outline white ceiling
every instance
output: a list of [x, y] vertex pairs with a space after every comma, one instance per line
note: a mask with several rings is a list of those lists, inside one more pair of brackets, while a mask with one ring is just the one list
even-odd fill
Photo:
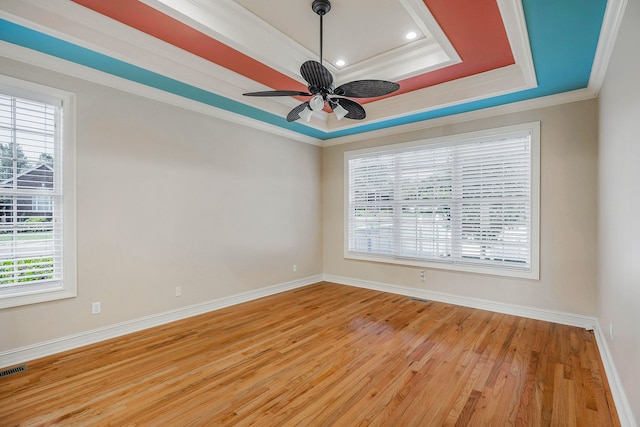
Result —
[[[415, 41], [426, 37], [401, 1], [379, 0], [333, 0], [330, 12], [323, 18], [324, 34], [324, 58], [332, 64], [342, 57], [349, 64], [355, 64], [411, 43], [403, 37], [409, 31], [414, 31], [420, 35]], [[295, 0], [236, 0], [237, 3], [288, 37], [312, 52], [319, 53], [319, 33], [320, 17], [312, 11], [310, 2]]]
[[[370, 78], [396, 81], [460, 62], [460, 57], [422, 0], [332, 0], [330, 12], [324, 17], [323, 52], [324, 64], [339, 82]], [[168, 15], [197, 29], [282, 73], [303, 83], [299, 70], [301, 64], [307, 60], [319, 58], [320, 34], [320, 18], [312, 9], [312, 1], [292, 0], [140, 0], [144, 3]], [[416, 40], [408, 41], [403, 36], [409, 31], [414, 31], [419, 35]], [[348, 63], [341, 68], [334, 65], [338, 59], [344, 59]]]

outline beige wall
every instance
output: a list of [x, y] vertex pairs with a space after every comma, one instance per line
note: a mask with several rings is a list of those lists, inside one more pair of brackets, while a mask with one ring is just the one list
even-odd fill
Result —
[[[597, 285], [596, 257], [597, 253], [597, 105], [595, 100], [580, 102], [422, 130], [396, 136], [373, 139], [325, 148], [323, 152], [323, 168], [324, 272], [330, 275], [410, 287], [491, 301], [592, 316], [596, 313]], [[419, 280], [419, 268], [343, 259], [344, 211], [344, 151], [486, 129], [533, 121], [541, 121], [541, 238], [540, 281], [455, 272], [428, 268], [425, 283]]]
[[[640, 38], [640, 1], [629, 1], [600, 96], [600, 260], [599, 321], [607, 337], [610, 350], [618, 373], [636, 420], [640, 423], [640, 85], [638, 81], [640, 74], [640, 57], [638, 53], [638, 42]], [[613, 325], [613, 340], [609, 336], [609, 325]]]
[[[77, 172], [78, 298], [0, 310], [0, 351], [17, 348], [268, 286], [320, 274], [322, 266], [321, 240], [321, 153], [318, 147], [286, 139], [87, 82], [2, 59], [2, 73], [77, 93]], [[90, 315], [92, 301], [102, 301], [102, 314]], [[177, 285], [182, 286], [183, 296], [177, 299], [173, 293]], [[294, 262], [299, 269], [292, 272]]]

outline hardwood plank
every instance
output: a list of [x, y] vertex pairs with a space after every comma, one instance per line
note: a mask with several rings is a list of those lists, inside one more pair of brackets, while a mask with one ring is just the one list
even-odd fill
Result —
[[417, 301], [407, 297], [323, 282], [33, 361], [26, 372], [0, 378], [0, 425], [209, 425], [258, 426], [339, 425], [352, 426], [497, 425], [576, 425], [615, 426], [619, 424], [592, 331], [435, 302]]

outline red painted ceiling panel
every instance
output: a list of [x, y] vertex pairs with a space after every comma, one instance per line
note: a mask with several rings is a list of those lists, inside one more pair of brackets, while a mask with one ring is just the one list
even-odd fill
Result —
[[[423, 0], [447, 36], [462, 59], [461, 63], [400, 81], [400, 89], [389, 97], [513, 64], [514, 60], [496, 0]], [[72, 0], [74, 2], [180, 48], [191, 53], [272, 88], [303, 91], [307, 88], [291, 78], [165, 14], [136, 0]], [[365, 103], [372, 100], [359, 100]]]
[[275, 87], [281, 87], [293, 90], [306, 90], [307, 87], [292, 79], [232, 48], [159, 11], [136, 0], [72, 0], [74, 2], [150, 35], [251, 79]]
[[495, 0], [423, 0], [451, 42], [463, 61], [458, 64], [405, 80], [401, 84], [403, 90], [413, 90], [437, 84], [499, 68], [515, 63], [502, 20], [499, 9]]

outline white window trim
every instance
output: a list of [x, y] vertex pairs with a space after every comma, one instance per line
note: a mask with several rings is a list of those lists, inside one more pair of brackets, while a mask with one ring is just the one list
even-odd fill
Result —
[[[424, 268], [440, 269], [539, 280], [540, 238], [540, 121], [509, 126], [422, 140], [344, 152], [344, 258], [349, 259], [410, 266]], [[349, 252], [349, 160], [358, 157], [372, 153], [382, 153], [422, 146], [448, 145], [470, 140], [523, 131], [529, 131], [531, 135], [531, 186], [530, 190], [531, 216], [531, 267], [530, 271], [508, 269], [492, 266], [481, 266], [432, 261], [417, 260], [380, 255]]]
[[63, 281], [58, 287], [16, 289], [11, 293], [0, 294], [0, 309], [62, 299], [77, 297], [77, 264], [76, 201], [76, 107], [75, 94], [69, 92], [6, 76], [0, 75], [0, 91], [13, 96], [26, 98], [49, 103], [62, 101], [63, 111], [62, 125], [63, 129], [62, 135], [63, 155], [62, 161], [63, 167], [62, 175], [63, 195]]

